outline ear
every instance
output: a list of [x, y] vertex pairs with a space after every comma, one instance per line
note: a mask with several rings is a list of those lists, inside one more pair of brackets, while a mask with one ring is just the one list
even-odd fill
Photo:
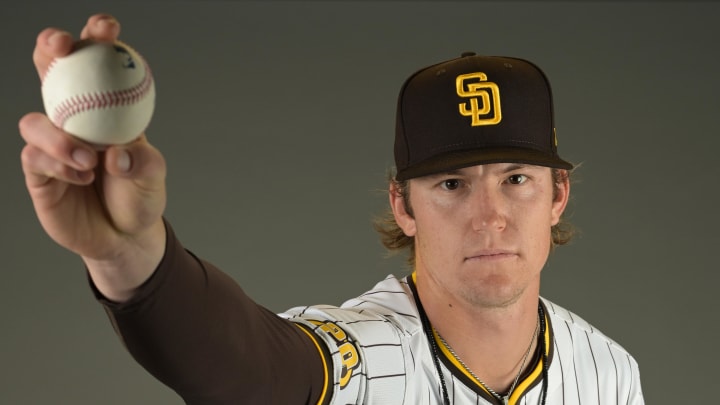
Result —
[[569, 200], [570, 186], [569, 175], [568, 171], [564, 171], [558, 184], [553, 186], [554, 199], [552, 204], [551, 213], [551, 223], [553, 226], [559, 223], [561, 216], [565, 209]]
[[389, 200], [393, 215], [398, 226], [402, 229], [404, 234], [409, 237], [415, 236], [416, 232], [416, 227], [415, 220], [409, 211], [405, 203], [403, 196], [396, 183], [391, 182], [389, 189]]

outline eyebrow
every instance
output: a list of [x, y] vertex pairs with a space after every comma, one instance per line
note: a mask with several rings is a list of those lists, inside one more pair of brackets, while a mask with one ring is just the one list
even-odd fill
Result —
[[[539, 166], [529, 164], [519, 163], [513, 163], [501, 169], [497, 170], [497, 173], [504, 174], [518, 170], [538, 168]], [[463, 175], [462, 171], [464, 168], [459, 169], [452, 169], [432, 174], [426, 176], [427, 179], [434, 179], [440, 177], [450, 176], [457, 175]]]
[[528, 168], [533, 166], [532, 165], [516, 163], [508, 166], [501, 171], [502, 173], [506, 173], [511, 172], [517, 170], [524, 169]]
[[[513, 163], [497, 171], [501, 173], [506, 173], [518, 170], [534, 168], [538, 166], [528, 164], [520, 163]], [[452, 169], [432, 175], [430, 176], [458, 175], [462, 174], [462, 169]]]
[[452, 170], [448, 170], [441, 172], [435, 173], [424, 176], [427, 179], [436, 179], [436, 178], [449, 176], [456, 175], [461, 175], [461, 173], [460, 169], [450, 169]]

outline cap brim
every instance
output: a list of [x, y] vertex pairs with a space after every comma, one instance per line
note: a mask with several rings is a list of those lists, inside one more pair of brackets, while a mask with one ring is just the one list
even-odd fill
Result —
[[412, 165], [396, 174], [396, 180], [401, 181], [409, 179], [482, 164], [501, 163], [517, 163], [541, 166], [569, 170], [573, 168], [572, 164], [558, 157], [548, 156], [547, 152], [543, 152], [530, 149], [516, 148], [490, 148], [486, 149], [451, 153], [441, 155], [429, 160]]

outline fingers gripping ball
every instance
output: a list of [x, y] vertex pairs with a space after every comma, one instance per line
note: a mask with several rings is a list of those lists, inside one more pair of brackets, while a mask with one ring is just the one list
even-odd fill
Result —
[[89, 41], [80, 41], [70, 55], [54, 59], [42, 81], [42, 96], [46, 113], [54, 124], [69, 133], [91, 143], [101, 146], [123, 144], [136, 139], [147, 127], [153, 114], [155, 101], [155, 87], [150, 68], [145, 61], [134, 49], [119, 41], [108, 43]]

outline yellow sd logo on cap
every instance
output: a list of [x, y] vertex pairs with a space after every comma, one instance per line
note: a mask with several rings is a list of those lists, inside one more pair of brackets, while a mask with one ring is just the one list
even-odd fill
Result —
[[456, 84], [457, 94], [461, 97], [470, 99], [466, 102], [458, 105], [460, 114], [464, 116], [471, 117], [471, 126], [495, 125], [499, 123], [502, 119], [499, 87], [494, 82], [487, 82], [487, 75], [481, 72], [460, 75], [456, 79]]

